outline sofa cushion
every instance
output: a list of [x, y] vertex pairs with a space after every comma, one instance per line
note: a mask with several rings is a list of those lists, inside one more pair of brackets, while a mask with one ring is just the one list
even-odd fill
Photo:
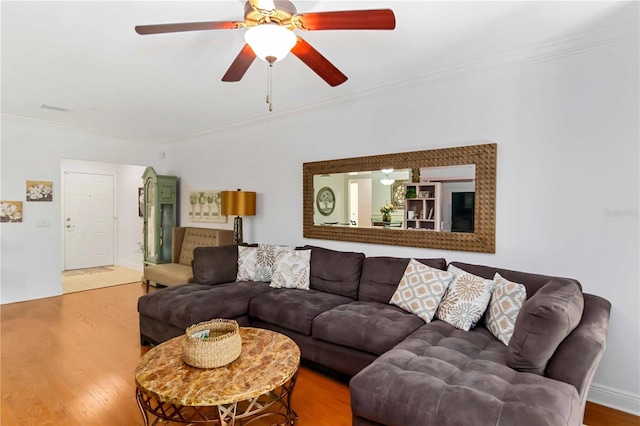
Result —
[[319, 315], [313, 320], [312, 335], [315, 338], [379, 355], [385, 352], [401, 341], [408, 335], [424, 324], [420, 318], [397, 307], [386, 304], [371, 302], [357, 301], [338, 306]]
[[534, 295], [526, 301], [517, 317], [514, 331], [508, 347], [507, 364], [516, 370], [543, 375], [547, 364], [557, 348], [562, 342], [577, 326], [581, 319], [584, 307], [584, 301], [581, 289], [572, 280], [552, 279]]
[[446, 291], [454, 275], [452, 273], [433, 268], [411, 259], [400, 282], [389, 303], [397, 306], [420, 317], [426, 323], [430, 322], [435, 314], [440, 302]]
[[454, 266], [449, 265], [448, 271], [455, 275], [440, 304], [436, 313], [436, 317], [456, 327], [466, 331], [474, 327], [482, 317], [486, 310], [490, 300], [493, 289], [495, 285], [492, 279], [488, 279], [468, 273]]
[[516, 425], [579, 425], [581, 421], [580, 396], [574, 387], [566, 383], [535, 375], [518, 372], [507, 366], [505, 360], [507, 347], [500, 342], [485, 328], [477, 327], [469, 331], [464, 331], [437, 320], [423, 326], [352, 378], [350, 382], [351, 405], [353, 414], [381, 424], [409, 426], [435, 425], [444, 426], [479, 425], [509, 426]]
[[238, 252], [237, 281], [255, 281], [257, 268], [257, 246], [252, 246], [238, 245]]
[[521, 284], [512, 282], [504, 278], [498, 273], [496, 273], [493, 280], [496, 284], [487, 309], [485, 325], [490, 330], [493, 335], [506, 345], [508, 345], [514, 331], [516, 318], [526, 299], [526, 288]]
[[249, 301], [255, 296], [272, 290], [266, 283], [254, 282], [234, 282], [214, 286], [196, 283], [170, 287], [141, 296], [138, 301], [138, 311], [141, 315], [162, 321], [180, 329], [185, 329], [191, 325], [216, 318], [232, 318], [248, 314]]
[[215, 284], [232, 282], [236, 280], [238, 267], [238, 250], [237, 245], [227, 245], [229, 246], [211, 247], [198, 247], [194, 249], [192, 266], [193, 272], [194, 282], [201, 284]]
[[270, 286], [274, 288], [296, 288], [308, 290], [310, 285], [309, 278], [310, 262], [311, 250], [290, 250], [279, 257], [275, 266]]
[[149, 265], [144, 267], [144, 278], [149, 281], [167, 286], [172, 286], [189, 283], [194, 281], [192, 269], [190, 266], [174, 263], [169, 263], [165, 264]]
[[311, 249], [310, 274], [310, 288], [312, 289], [347, 297], [356, 300], [358, 293], [358, 287], [362, 268], [362, 264], [365, 257], [364, 253], [338, 251], [314, 246], [306, 245], [304, 249]]
[[252, 299], [249, 308], [250, 316], [265, 322], [272, 324], [307, 335], [311, 335], [312, 322], [316, 316], [337, 306], [351, 302], [350, 298], [314, 290], [288, 289], [273, 289], [272, 291], [260, 295]]
[[[408, 258], [382, 257], [368, 257], [363, 261], [362, 273], [358, 295], [358, 300], [384, 303], [388, 303], [392, 297], [405, 271], [410, 259]], [[433, 259], [415, 259], [419, 262], [435, 268], [445, 270], [446, 268], [446, 263], [445, 259], [439, 258]]]
[[[541, 288], [549, 282], [553, 277], [544, 275], [517, 271], [489, 266], [470, 264], [459, 262], [451, 262], [452, 265], [472, 274], [480, 276], [486, 279], [493, 279], [495, 273], [499, 273], [503, 277], [511, 281], [519, 283], [526, 287], [527, 296], [530, 298]], [[572, 281], [582, 290], [579, 281], [571, 280]]]
[[287, 253], [293, 251], [293, 248], [284, 246], [278, 246], [270, 244], [258, 244], [257, 251], [257, 261], [255, 277], [255, 281], [271, 282], [273, 273], [279, 261], [279, 259]]

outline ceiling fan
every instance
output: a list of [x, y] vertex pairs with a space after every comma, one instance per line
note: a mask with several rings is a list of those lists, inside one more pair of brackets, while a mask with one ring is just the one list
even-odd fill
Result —
[[245, 34], [246, 43], [221, 80], [227, 82], [240, 81], [257, 56], [272, 65], [286, 56], [289, 50], [331, 86], [336, 86], [345, 82], [348, 78], [328, 60], [301, 37], [294, 34], [293, 29], [310, 31], [327, 30], [393, 30], [395, 26], [394, 11], [387, 9], [321, 12], [298, 14], [294, 4], [286, 0], [249, 0], [244, 7], [244, 21], [222, 21], [162, 24], [136, 26], [135, 31], [141, 35], [177, 32], [248, 28]]

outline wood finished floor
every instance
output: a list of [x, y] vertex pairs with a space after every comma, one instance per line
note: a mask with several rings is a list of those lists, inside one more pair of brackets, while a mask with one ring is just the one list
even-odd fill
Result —
[[62, 272], [62, 285], [64, 294], [101, 288], [140, 281], [142, 272], [114, 265], [110, 266], [71, 270]]
[[[133, 373], [138, 360], [148, 349], [139, 345], [138, 331], [137, 298], [144, 293], [144, 286], [140, 282], [44, 299], [1, 306], [0, 426], [44, 425], [142, 425], [143, 421], [134, 398], [135, 387]], [[342, 426], [351, 424], [351, 417], [348, 385], [308, 368], [302, 366], [293, 398], [293, 406], [299, 416], [298, 426]], [[587, 426], [623, 426], [640, 425], [640, 418], [604, 407], [588, 403], [585, 419]]]

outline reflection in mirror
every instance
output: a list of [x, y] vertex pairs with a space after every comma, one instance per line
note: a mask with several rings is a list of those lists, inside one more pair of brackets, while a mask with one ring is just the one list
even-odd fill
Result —
[[398, 229], [427, 230], [450, 232], [474, 232], [475, 164], [419, 168], [419, 182], [412, 183], [412, 170], [408, 169], [354, 172], [314, 175], [314, 197], [316, 201], [314, 212], [314, 225], [336, 225], [362, 227], [380, 226]]
[[[303, 237], [356, 242], [483, 252], [491, 253], [495, 252], [495, 209], [497, 144], [467, 146], [303, 163]], [[328, 188], [331, 192], [332, 203], [327, 201]]]
[[474, 232], [475, 177], [475, 165], [470, 163], [465, 165], [420, 168], [420, 182], [440, 183], [439, 195], [434, 199], [435, 209], [434, 216], [438, 217], [436, 224], [437, 230], [448, 232]]
[[[381, 208], [390, 207], [391, 222], [401, 228], [403, 221], [404, 199], [404, 184], [410, 181], [410, 168], [401, 170], [369, 171], [314, 175], [314, 197], [316, 201], [316, 207], [314, 211], [314, 225], [340, 225], [364, 227], [372, 227], [375, 223], [383, 221]], [[329, 215], [319, 202], [322, 198], [326, 198], [327, 189], [330, 189], [335, 196], [335, 207]]]

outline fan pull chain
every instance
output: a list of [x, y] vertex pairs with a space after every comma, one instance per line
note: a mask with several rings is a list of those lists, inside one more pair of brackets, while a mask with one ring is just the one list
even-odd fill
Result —
[[273, 109], [272, 104], [272, 71], [273, 63], [269, 63], [268, 71], [267, 76], [267, 90], [266, 103], [269, 104], [269, 110], [271, 113]]

